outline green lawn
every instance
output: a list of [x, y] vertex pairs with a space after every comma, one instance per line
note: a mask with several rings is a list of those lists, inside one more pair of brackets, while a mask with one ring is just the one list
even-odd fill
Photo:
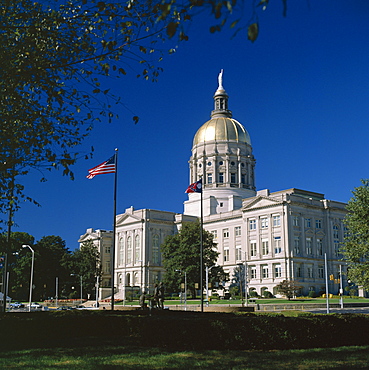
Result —
[[[325, 304], [326, 300], [325, 298], [305, 298], [291, 299], [290, 301], [286, 299], [279, 299], [277, 298], [269, 299], [260, 298], [255, 301], [259, 304], [294, 304], [292, 303], [302, 304], [307, 303], [312, 304], [316, 303]], [[208, 303], [211, 304], [239, 305], [243, 304], [240, 299], [232, 300], [223, 300], [213, 299]], [[344, 297], [344, 303], [369, 303], [369, 299], [365, 298], [356, 298]], [[173, 300], [169, 299], [164, 302], [166, 306], [175, 305], [184, 305], [184, 303], [177, 299]], [[188, 298], [187, 305], [201, 305], [200, 299], [193, 300]], [[335, 297], [329, 299], [329, 303], [334, 304], [340, 303], [340, 299]], [[126, 301], [124, 305], [139, 305], [138, 301], [134, 301], [130, 302]], [[123, 305], [123, 302], [121, 302], [116, 305]], [[245, 301], [242, 302], [245, 304]]]
[[0, 352], [0, 369], [110, 369], [114, 368], [131, 369], [223, 369], [227, 370], [236, 369], [297, 369], [301, 370], [308, 369], [349, 369], [368, 368], [369, 358], [369, 346], [300, 350], [272, 351], [194, 351], [172, 352], [157, 348], [148, 348], [124, 346], [98, 345], [74, 348], [35, 349], [29, 350]]

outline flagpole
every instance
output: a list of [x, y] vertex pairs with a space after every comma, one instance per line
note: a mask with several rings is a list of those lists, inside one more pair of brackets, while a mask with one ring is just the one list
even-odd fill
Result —
[[201, 189], [200, 214], [200, 285], [201, 305], [201, 312], [203, 312], [203, 262], [203, 183]]
[[114, 189], [114, 203], [113, 210], [114, 208], [113, 215], [113, 239], [111, 251], [111, 310], [114, 310], [114, 299], [115, 291], [114, 287], [115, 283], [115, 255], [116, 233], [116, 207], [117, 189], [117, 185], [118, 163], [118, 150], [116, 147], [115, 152], [115, 168]]

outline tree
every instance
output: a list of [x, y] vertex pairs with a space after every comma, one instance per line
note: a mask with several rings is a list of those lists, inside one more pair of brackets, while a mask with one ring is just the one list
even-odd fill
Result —
[[345, 218], [344, 222], [348, 230], [342, 248], [343, 255], [348, 263], [348, 279], [352, 280], [356, 285], [364, 287], [365, 290], [369, 290], [369, 180], [361, 180], [362, 185], [352, 190], [353, 196], [349, 201], [346, 208], [348, 212]]
[[28, 296], [29, 289], [31, 258], [22, 247], [22, 245], [30, 245], [32, 248], [34, 244], [34, 237], [28, 233], [22, 232], [10, 232], [9, 243], [7, 233], [0, 234], [0, 251], [4, 254], [6, 254], [7, 260], [7, 264], [6, 268], [9, 273], [10, 280], [8, 285], [9, 289], [9, 295], [14, 299], [25, 300]]
[[[241, 295], [242, 297], [246, 297], [247, 291], [246, 292], [245, 275], [245, 265], [243, 264], [239, 264], [238, 266], [233, 269], [232, 283], [229, 287], [233, 289], [231, 295], [235, 296], [236, 295]], [[230, 290], [231, 293], [231, 289]]]
[[282, 282], [277, 285], [276, 286], [276, 291], [287, 297], [288, 299], [289, 300], [298, 294], [301, 288], [302, 288], [296, 281], [290, 280], [283, 280]]
[[[56, 296], [56, 278], [58, 278], [59, 284], [59, 290], [62, 291], [63, 287], [68, 282], [69, 272], [67, 268], [66, 262], [70, 253], [69, 249], [65, 247], [65, 242], [60, 236], [45, 236], [36, 243], [21, 243], [30, 245], [35, 252], [34, 259], [33, 296], [35, 300], [44, 300]], [[28, 296], [30, 277], [30, 271], [32, 255], [28, 249], [23, 249], [18, 246], [19, 252], [13, 264], [8, 265], [10, 272], [10, 290], [13, 298], [24, 300]], [[22, 234], [29, 235], [25, 233], [12, 233], [12, 235]]]
[[83, 291], [83, 295], [86, 299], [88, 294], [95, 296], [95, 292], [96, 280], [97, 277], [101, 278], [101, 267], [100, 254], [97, 249], [92, 240], [88, 240], [82, 244], [81, 248], [75, 250], [72, 254], [69, 267], [72, 275], [74, 275], [73, 279], [78, 286], [80, 283], [80, 279], [82, 276]]
[[67, 284], [69, 273], [67, 262], [69, 258], [70, 252], [66, 245], [65, 241], [59, 236], [45, 236], [38, 241], [34, 246], [35, 254], [34, 280], [35, 288], [34, 293], [41, 301], [56, 296], [56, 278], [58, 278], [59, 291], [63, 291], [63, 286]]
[[95, 1], [75, 0], [36, 3], [30, 0], [6, 0], [0, 12], [0, 86], [2, 93], [0, 97], [1, 137], [2, 146], [0, 152], [0, 211], [9, 210], [11, 204], [16, 211], [20, 198], [26, 198], [23, 187], [16, 179], [26, 174], [33, 168], [49, 170], [63, 168], [63, 174], [74, 178], [70, 168], [81, 155], [75, 149], [89, 133], [95, 121], [100, 121], [99, 116], [113, 118], [111, 102], [115, 100], [102, 85], [102, 81], [110, 75], [121, 76], [127, 73], [119, 63], [126, 56], [140, 64], [143, 70], [140, 75], [148, 79], [157, 77], [160, 68], [155, 70], [149, 56], [153, 54], [155, 43], [166, 37], [166, 26], [175, 15], [170, 13], [157, 22], [161, 12], [159, 3], [132, 1], [128, 3]]
[[[184, 223], [179, 233], [167, 237], [161, 246], [161, 250], [163, 258], [163, 266], [166, 271], [164, 277], [164, 281], [167, 291], [178, 292], [182, 283], [184, 282], [184, 272], [186, 272], [188, 290], [191, 290], [193, 298], [196, 296], [196, 292], [195, 283], [200, 287], [200, 223], [197, 221], [193, 223]], [[219, 254], [216, 250], [216, 244], [214, 243], [212, 234], [203, 229], [203, 267], [202, 265], [204, 284], [205, 280], [205, 266], [213, 266]], [[216, 279], [216, 271], [219, 276], [224, 273], [223, 269], [220, 267], [213, 271], [212, 279]]]
[[[0, 213], [16, 211], [22, 199], [38, 203], [26, 195], [24, 187], [17, 178], [28, 174], [31, 169], [43, 170], [40, 181], [45, 181], [44, 170], [62, 169], [63, 174], [73, 178], [71, 167], [82, 155], [76, 149], [90, 132], [95, 122], [116, 117], [112, 103], [119, 103], [120, 97], [112, 96], [106, 83], [110, 77], [118, 78], [127, 74], [127, 65], [135, 64], [134, 70], [140, 67], [137, 77], [155, 81], [162, 70], [157, 64], [167, 52], [160, 49], [161, 43], [178, 35], [179, 41], [188, 40], [185, 30], [185, 25], [203, 11], [209, 11], [215, 19], [216, 24], [210, 27], [210, 32], [218, 32], [226, 25], [238, 32], [246, 28], [250, 40], [255, 41], [259, 32], [258, 9], [266, 10], [269, 0], [262, 0], [251, 5], [251, 17], [243, 22], [243, 2], [239, 3], [234, 0], [223, 1], [211, 0], [205, 2], [201, 0], [180, 1], [170, 0], [161, 2], [132, 0], [126, 2], [93, 0], [61, 0], [36, 2], [32, 0], [4, 0], [0, 12], [0, 104], [0, 136], [2, 145], [0, 151]], [[287, 0], [282, 0], [285, 13]], [[133, 119], [136, 124], [139, 118], [134, 115]], [[175, 49], [169, 48], [169, 54]]]

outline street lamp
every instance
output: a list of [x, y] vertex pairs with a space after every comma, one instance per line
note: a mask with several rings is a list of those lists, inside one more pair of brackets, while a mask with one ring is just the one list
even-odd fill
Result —
[[30, 283], [29, 300], [29, 312], [31, 311], [32, 293], [33, 287], [33, 283], [34, 265], [34, 250], [30, 247], [32, 246], [26, 245], [22, 245], [22, 248], [29, 248], [32, 253], [31, 271], [30, 274]]
[[70, 274], [70, 276], [79, 276], [80, 278], [80, 296], [81, 304], [82, 306], [83, 298], [83, 288], [82, 279], [82, 275], [78, 274]]
[[187, 308], [187, 275], [186, 271], [179, 270], [175, 270], [176, 272], [180, 272], [180, 273], [184, 272], [184, 277], [185, 281], [184, 286], [184, 295], [185, 299], [184, 301], [185, 309], [186, 312]]
[[207, 304], [206, 302], [207, 308], [209, 305], [209, 273], [213, 267], [217, 267], [219, 265], [214, 265], [210, 267], [206, 266], [206, 298]]

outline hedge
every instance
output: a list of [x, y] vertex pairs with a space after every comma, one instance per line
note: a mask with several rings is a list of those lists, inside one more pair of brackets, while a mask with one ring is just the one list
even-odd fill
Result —
[[358, 345], [369, 345], [369, 317], [365, 315], [342, 314], [320, 315], [310, 315], [294, 317], [286, 317], [280, 314], [258, 314], [207, 313], [176, 311], [155, 311], [151, 314], [147, 311], [97, 311], [74, 311], [35, 312], [27, 313], [7, 313], [0, 318], [0, 322], [2, 342], [1, 349], [15, 349], [40, 347], [98, 345], [105, 343], [146, 346], [157, 346], [177, 350], [233, 350], [260, 350], [318, 348]]

